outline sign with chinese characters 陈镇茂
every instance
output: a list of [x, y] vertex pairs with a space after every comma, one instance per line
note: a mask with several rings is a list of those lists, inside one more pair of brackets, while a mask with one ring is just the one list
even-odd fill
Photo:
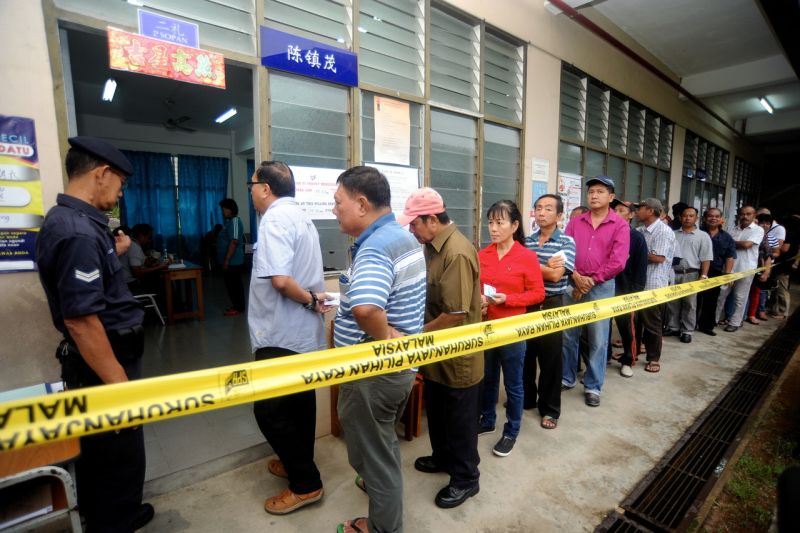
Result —
[[358, 78], [357, 55], [347, 50], [315, 41], [291, 34], [261, 26], [261, 63], [266, 67], [285, 71], [348, 86], [358, 86]]

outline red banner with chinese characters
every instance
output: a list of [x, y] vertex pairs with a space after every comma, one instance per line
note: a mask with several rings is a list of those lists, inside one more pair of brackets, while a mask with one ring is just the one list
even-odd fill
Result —
[[163, 77], [186, 82], [221, 88], [226, 88], [224, 56], [218, 53], [167, 42], [131, 33], [108, 26], [108, 35], [110, 67], [112, 69]]

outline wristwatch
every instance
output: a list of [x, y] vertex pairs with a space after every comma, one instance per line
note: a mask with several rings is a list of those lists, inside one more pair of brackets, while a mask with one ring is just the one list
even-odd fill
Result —
[[303, 307], [310, 311], [314, 311], [316, 309], [317, 301], [318, 301], [316, 296], [313, 291], [309, 290], [311, 289], [306, 289], [310, 295], [311, 297], [311, 301], [307, 303], [303, 304]]

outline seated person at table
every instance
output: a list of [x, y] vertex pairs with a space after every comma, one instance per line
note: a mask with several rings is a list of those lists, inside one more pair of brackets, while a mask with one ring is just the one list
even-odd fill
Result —
[[171, 261], [167, 258], [162, 258], [161, 262], [154, 258], [146, 256], [143, 250], [152, 240], [153, 228], [148, 224], [138, 224], [133, 227], [131, 234], [131, 245], [126, 255], [129, 268], [135, 279], [127, 284], [133, 294], [154, 293], [159, 295], [161, 285], [159, 272], [168, 268]]

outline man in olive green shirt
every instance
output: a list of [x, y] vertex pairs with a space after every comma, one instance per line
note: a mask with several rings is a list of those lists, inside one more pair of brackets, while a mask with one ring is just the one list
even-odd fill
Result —
[[[438, 492], [435, 498], [436, 505], [442, 508], [456, 507], [479, 491], [478, 421], [477, 417], [480, 385], [484, 372], [483, 352], [478, 352], [424, 366], [420, 369], [425, 379], [424, 388], [432, 455], [418, 458], [415, 462], [415, 469], [426, 473], [447, 472], [450, 476], [450, 483]], [[424, 331], [433, 331], [481, 321], [479, 270], [477, 254], [473, 244], [461, 234], [448, 217], [441, 196], [433, 189], [421, 188], [409, 196], [403, 213], [396, 218], [401, 225], [409, 224], [411, 232], [424, 247], [427, 266], [427, 293]]]

